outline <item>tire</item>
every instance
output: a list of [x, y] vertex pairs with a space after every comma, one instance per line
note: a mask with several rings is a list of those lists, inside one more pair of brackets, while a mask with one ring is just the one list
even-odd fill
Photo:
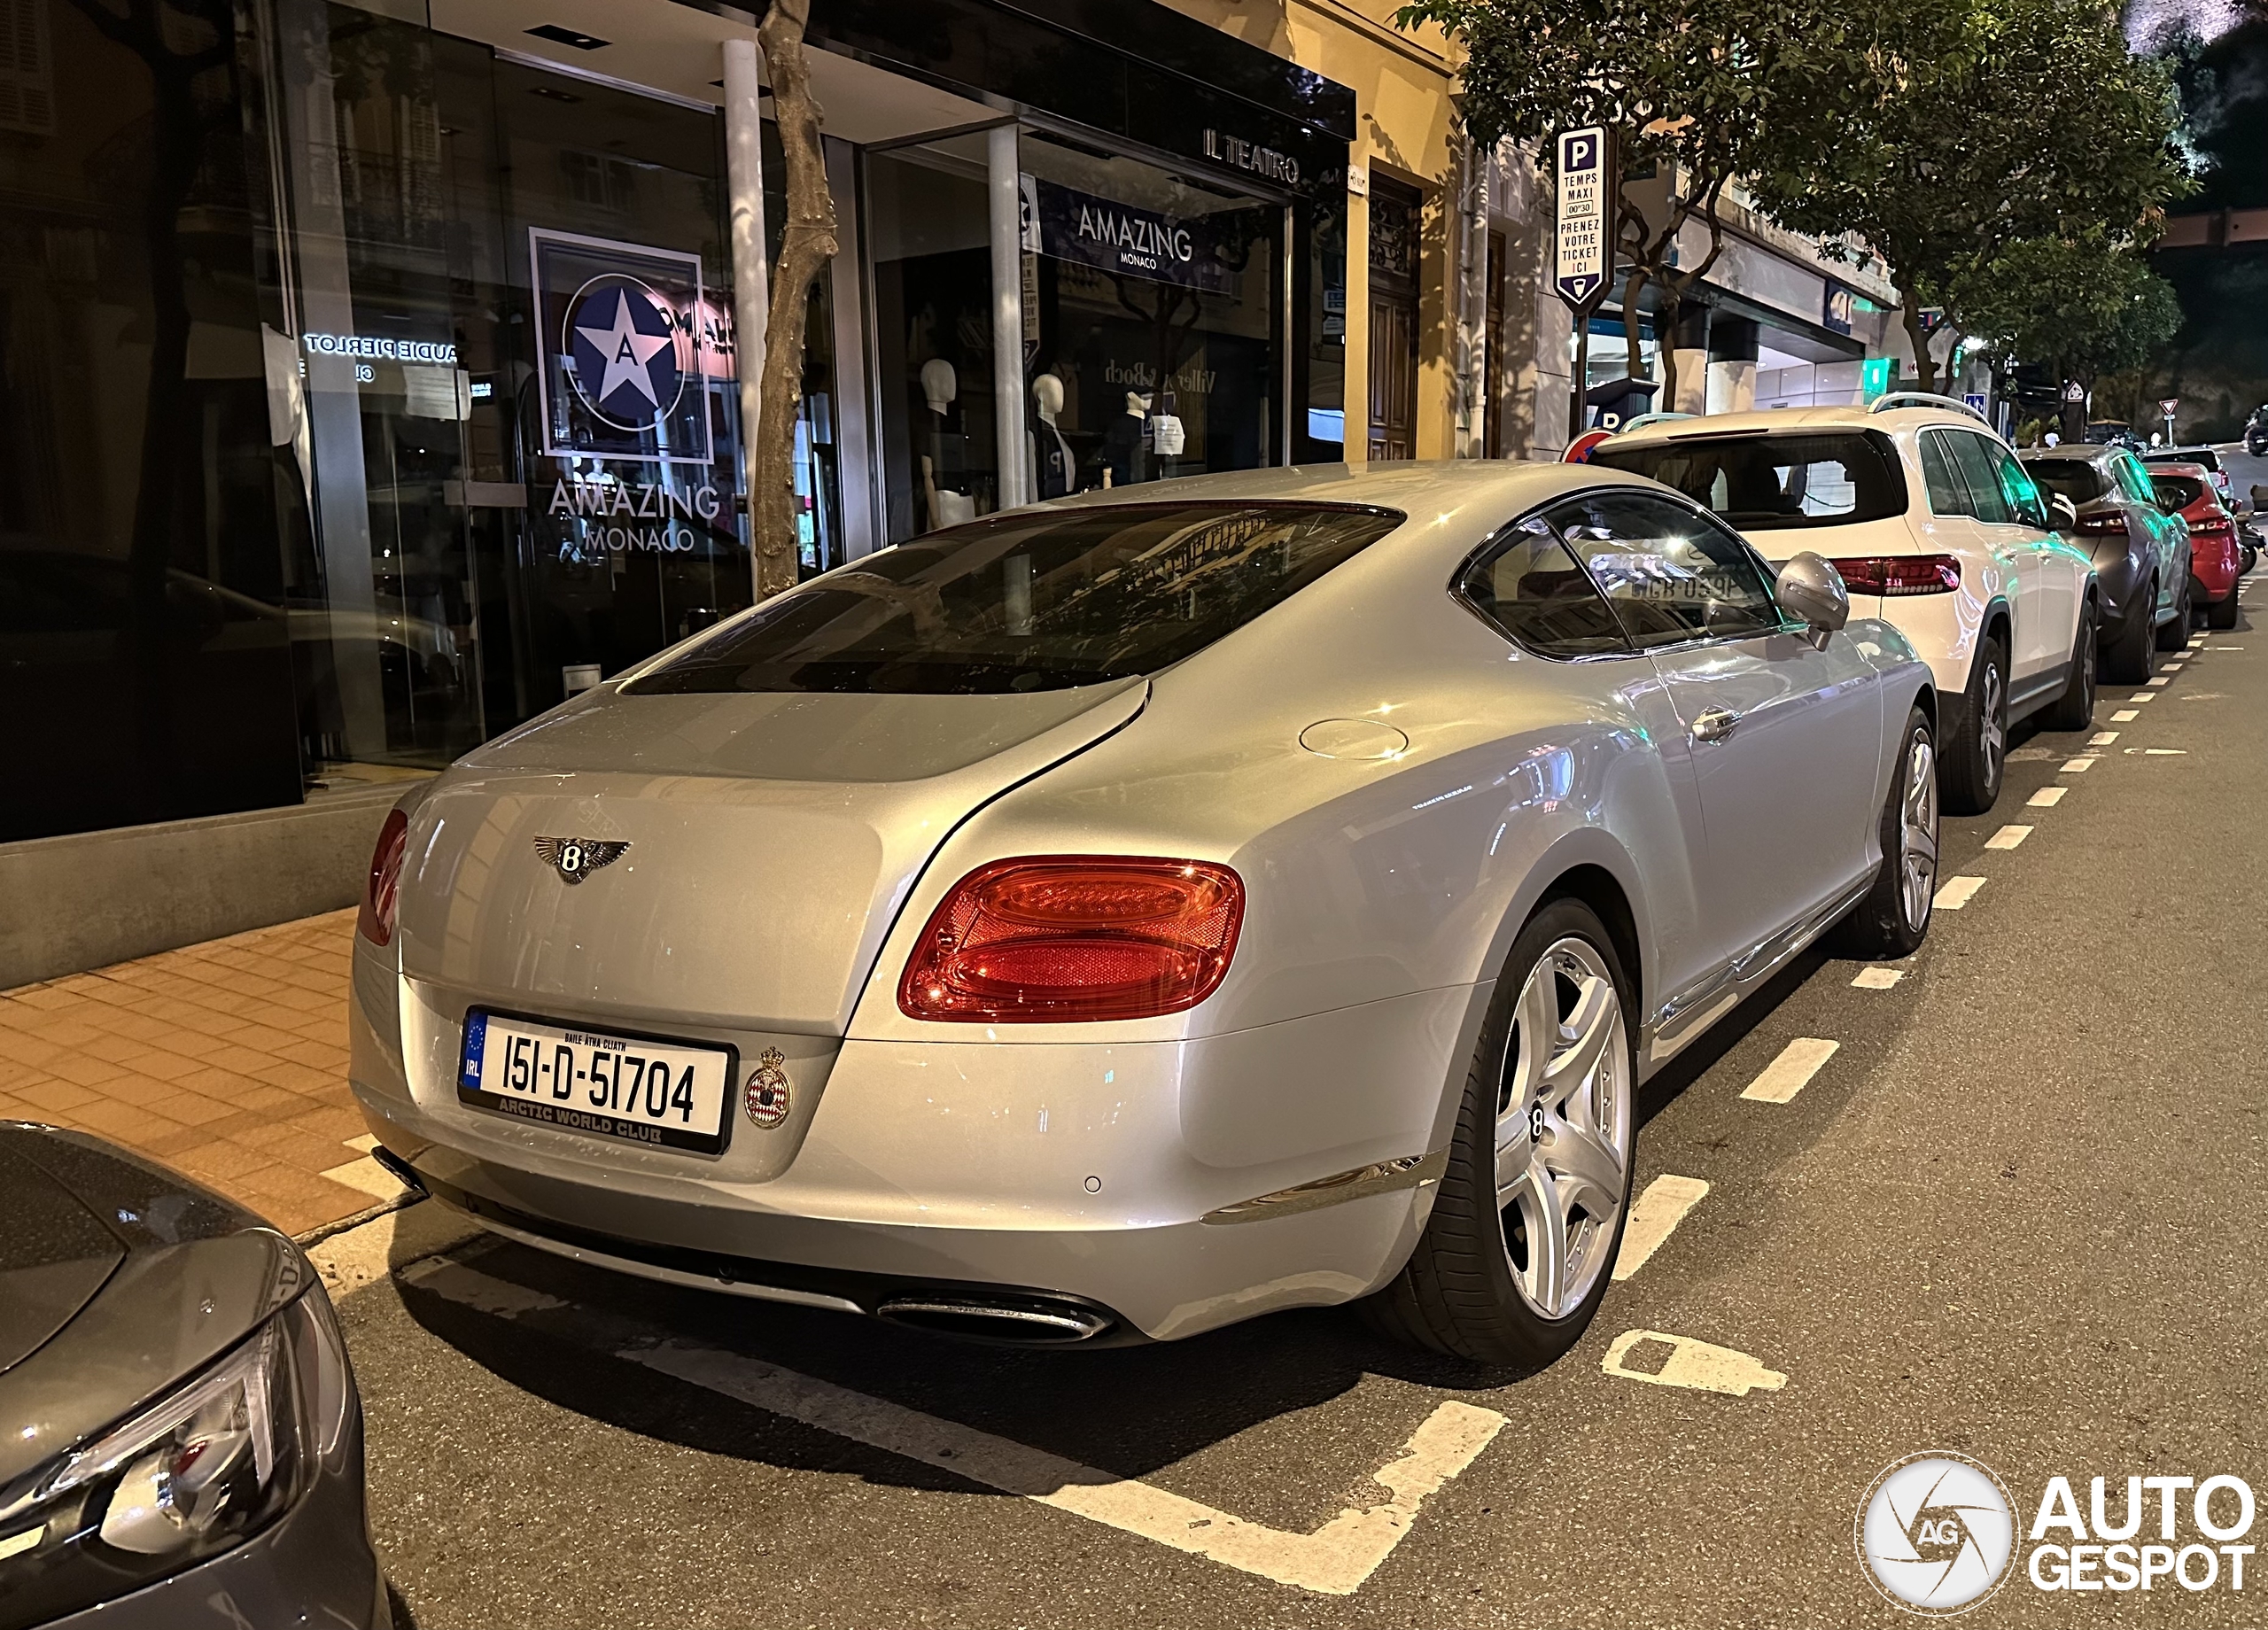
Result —
[[2155, 671], [2154, 623], [2156, 593], [2155, 580], [2130, 603], [2126, 621], [2115, 642], [2105, 649], [2102, 659], [2102, 677], [2117, 683], [2141, 684], [2150, 678]]
[[[1580, 1339], [1605, 1296], [1628, 1209], [1635, 1145], [1634, 991], [1598, 917], [1581, 901], [1561, 898], [1542, 907], [1516, 938], [1495, 990], [1469, 1070], [1447, 1163], [1426, 1226], [1400, 1275], [1363, 1305], [1372, 1326], [1396, 1339], [1488, 1367], [1535, 1370], [1560, 1356]], [[1532, 1247], [1544, 1205], [1560, 1222], [1560, 1272], [1551, 1280], [1545, 1254]], [[1500, 1136], [1517, 1171], [1500, 1194], [1497, 1178]], [[1552, 1036], [1540, 1047], [1542, 1003], [1551, 1003]], [[1570, 1017], [1581, 1025], [1573, 1041], [1565, 1033]], [[1541, 1124], [1550, 1143], [1538, 1143], [1531, 1129]]]
[[1829, 947], [1836, 955], [1860, 959], [1890, 959], [1909, 955], [1922, 944], [1930, 920], [1937, 877], [1939, 829], [1935, 735], [1927, 716], [1916, 706], [1909, 713], [1888, 796], [1880, 815], [1879, 836], [1883, 859], [1873, 888], [1833, 930]]
[[2230, 593], [2220, 601], [2208, 605], [2204, 619], [2208, 629], [2224, 631], [2236, 627], [2240, 602], [2233, 586]]
[[1972, 674], [1965, 720], [1947, 742], [1941, 759], [1941, 794], [1946, 810], [1957, 814], [1983, 814], [1996, 803], [2004, 777], [2008, 728], [2007, 648], [1998, 635], [1988, 637], [1980, 647]]
[[2095, 702], [2095, 682], [2098, 662], [2095, 605], [2091, 598], [2083, 603], [2074, 644], [2071, 677], [2066, 689], [2042, 714], [2043, 727], [2059, 731], [2077, 731], [2092, 726]]
[[2185, 572], [2182, 578], [2173, 615], [2167, 622], [2156, 626], [2155, 648], [2162, 652], [2174, 652], [2185, 647], [2189, 633], [2191, 619], [2191, 599], [2188, 577]]

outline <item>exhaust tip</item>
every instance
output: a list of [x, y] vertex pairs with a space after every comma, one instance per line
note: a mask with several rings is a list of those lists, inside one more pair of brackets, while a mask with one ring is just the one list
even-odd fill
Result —
[[1029, 1347], [1069, 1346], [1087, 1341], [1110, 1329], [1114, 1320], [1098, 1310], [1075, 1303], [1037, 1300], [1001, 1300], [968, 1297], [900, 1297], [881, 1302], [873, 1309], [877, 1317], [937, 1333], [972, 1339]]
[[406, 1187], [421, 1195], [428, 1192], [425, 1184], [409, 1163], [379, 1144], [370, 1149], [370, 1157], [380, 1166]]

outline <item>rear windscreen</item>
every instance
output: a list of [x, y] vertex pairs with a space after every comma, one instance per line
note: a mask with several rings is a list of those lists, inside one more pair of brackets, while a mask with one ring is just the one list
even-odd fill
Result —
[[2194, 477], [2152, 472], [2150, 480], [2160, 507], [2170, 511], [2185, 509], [2205, 495], [2203, 484]]
[[1400, 513], [1367, 508], [1305, 504], [1188, 502], [1018, 512], [938, 532], [857, 560], [773, 600], [624, 687], [627, 694], [804, 691], [908, 694], [993, 694], [1061, 688], [1154, 672], [1216, 641], [1316, 580], [1402, 524]]
[[2104, 496], [2110, 491], [2109, 480], [2089, 462], [2073, 459], [2027, 459], [2022, 462], [2037, 484], [2079, 506]]
[[1848, 524], [1895, 517], [1906, 509], [1905, 483], [1895, 450], [1886, 436], [1874, 431], [1692, 437], [1627, 449], [1606, 443], [1593, 450], [1589, 462], [1653, 478], [1682, 492], [1740, 530], [1759, 530]]

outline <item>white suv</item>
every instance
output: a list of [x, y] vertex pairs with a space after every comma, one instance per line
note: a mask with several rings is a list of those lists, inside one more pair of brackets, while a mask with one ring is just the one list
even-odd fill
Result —
[[1854, 617], [1880, 617], [1899, 627], [1933, 669], [1941, 702], [1941, 788], [1948, 808], [1965, 814], [1986, 811], [2000, 794], [2010, 722], [2044, 709], [2049, 728], [2080, 729], [2092, 722], [2096, 669], [2097, 597], [2090, 557], [2055, 533], [2056, 514], [2008, 447], [1962, 403], [1910, 395], [1884, 399], [1873, 410], [1853, 407], [1779, 409], [1654, 422], [1597, 446], [1590, 461], [1656, 478], [1713, 508], [1775, 565], [1806, 549], [1829, 557], [1845, 579]]

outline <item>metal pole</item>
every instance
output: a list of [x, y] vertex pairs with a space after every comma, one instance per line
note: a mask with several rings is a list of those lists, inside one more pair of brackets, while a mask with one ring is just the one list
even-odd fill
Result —
[[1570, 446], [1584, 432], [1583, 415], [1587, 387], [1588, 327], [1591, 307], [1587, 305], [1574, 311], [1576, 348], [1571, 387], [1570, 422], [1566, 444]]
[[[768, 285], [763, 191], [761, 126], [759, 109], [760, 53], [754, 39], [736, 38], [723, 42], [724, 109], [728, 190], [730, 251], [733, 269], [735, 366], [741, 419], [741, 458], [743, 491], [752, 496], [756, 491], [756, 440], [768, 309]], [[750, 548], [751, 573], [756, 570], [755, 550]]]
[[987, 133], [989, 221], [993, 300], [992, 341], [998, 494], [998, 508], [1011, 508], [1030, 501], [1026, 476], [1026, 424], [1023, 383], [1021, 237], [1021, 196], [1019, 182], [1018, 131], [1014, 122], [995, 127]]

